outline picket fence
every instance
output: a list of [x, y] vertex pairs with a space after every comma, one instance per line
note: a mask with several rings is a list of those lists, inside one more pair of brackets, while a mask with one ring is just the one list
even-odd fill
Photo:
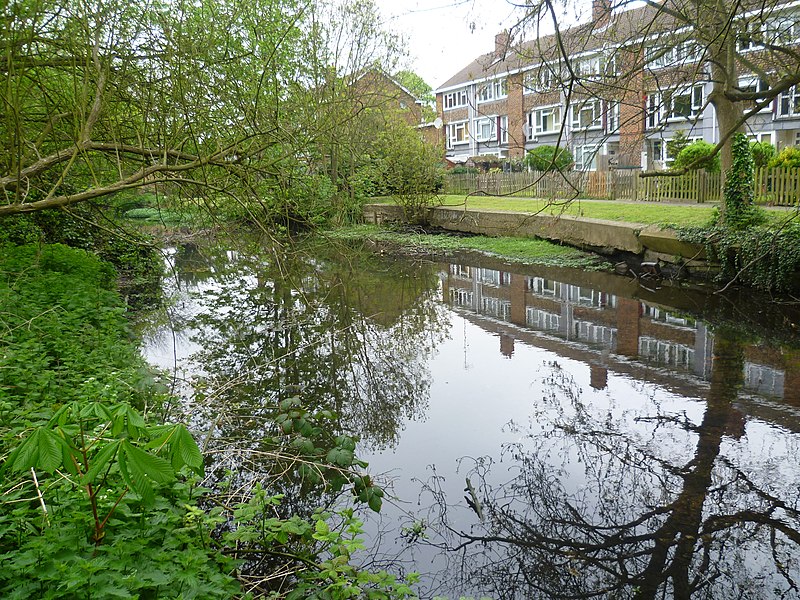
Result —
[[[460, 195], [479, 194], [562, 200], [576, 198], [696, 203], [721, 201], [723, 192], [721, 175], [695, 171], [680, 176], [660, 175], [649, 173], [643, 175], [637, 170], [617, 170], [586, 172], [576, 171], [563, 173], [551, 172], [511, 172], [447, 175], [447, 193]], [[754, 185], [754, 198], [757, 203], [773, 206], [794, 206], [800, 203], [800, 169], [762, 168], [755, 170]]]

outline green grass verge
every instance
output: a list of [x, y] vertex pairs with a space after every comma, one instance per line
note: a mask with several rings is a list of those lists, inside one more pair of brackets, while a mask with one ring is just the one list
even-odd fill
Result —
[[504, 258], [516, 262], [589, 268], [596, 267], [599, 259], [595, 256], [567, 246], [562, 246], [538, 239], [525, 238], [474, 236], [466, 237], [442, 234], [416, 233], [390, 230], [373, 225], [357, 225], [339, 228], [324, 233], [329, 239], [360, 241], [369, 240], [436, 252], [476, 251]]
[[[668, 227], [705, 227], [713, 225], [718, 215], [718, 207], [714, 204], [685, 204], [624, 202], [580, 199], [565, 203], [550, 203], [544, 200], [516, 197], [472, 196], [465, 200], [467, 208], [473, 210], [485, 210], [579, 216], [593, 219], [657, 225]], [[779, 209], [765, 209], [768, 224], [778, 226], [793, 214], [793, 210]], [[465, 195], [445, 195], [438, 198], [442, 206], [464, 207]], [[393, 199], [389, 197], [378, 197], [369, 201], [378, 204], [393, 204]]]

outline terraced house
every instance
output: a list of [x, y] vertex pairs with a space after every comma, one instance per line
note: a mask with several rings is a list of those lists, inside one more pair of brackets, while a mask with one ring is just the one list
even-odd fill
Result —
[[770, 142], [779, 149], [800, 143], [800, 2], [720, 2], [707, 5], [677, 0], [613, 11], [608, 0], [593, 0], [592, 21], [517, 44], [506, 31], [496, 36], [495, 51], [478, 57], [437, 89], [437, 110], [443, 121], [448, 159], [456, 163], [481, 154], [517, 160], [539, 145], [559, 145], [571, 149], [578, 170], [603, 170], [617, 168], [662, 169], [672, 162], [667, 142], [680, 132], [690, 140], [702, 139], [722, 146], [723, 165], [730, 135], [741, 128], [754, 140]]

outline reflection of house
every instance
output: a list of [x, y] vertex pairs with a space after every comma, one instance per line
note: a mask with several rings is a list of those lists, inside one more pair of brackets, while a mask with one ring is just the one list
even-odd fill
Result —
[[[592, 384], [602, 388], [607, 378], [606, 368], [598, 363], [597, 355], [619, 356], [619, 368], [652, 366], [710, 381], [714, 336], [704, 323], [665, 307], [575, 284], [497, 270], [452, 264], [442, 274], [444, 297], [454, 306], [479, 317], [478, 324], [501, 335], [501, 352], [508, 357], [513, 350], [512, 337], [539, 346], [546, 337], [570, 342], [569, 348], [578, 348], [576, 358], [590, 363]], [[800, 406], [800, 359], [776, 349], [751, 345], [745, 347], [744, 387], [754, 393], [783, 399]], [[646, 380], [655, 376], [651, 369], [638, 374]], [[565, 347], [559, 347], [559, 352], [565, 352]]]
[[[592, 21], [514, 46], [507, 32], [497, 35], [494, 52], [478, 57], [437, 89], [437, 111], [444, 123], [447, 157], [458, 163], [464, 157], [486, 155], [517, 159], [538, 146], [560, 144], [571, 149], [578, 170], [603, 170], [614, 166], [630, 168], [661, 168], [671, 161], [666, 144], [680, 130], [689, 138], [718, 143], [717, 116], [708, 101], [712, 86], [709, 66], [703, 62], [703, 51], [658, 3], [612, 12], [609, 0], [593, 0]], [[798, 44], [800, 24], [796, 3], [773, 8], [757, 5], [751, 13], [739, 13], [731, 31], [719, 35], [739, 35], [737, 66], [741, 72], [738, 89], [753, 94], [764, 87], [756, 72], [761, 68], [771, 74], [778, 66], [764, 64], [763, 50], [773, 38], [779, 46]], [[749, 117], [746, 127], [752, 139], [771, 142], [780, 148], [800, 144], [800, 85], [787, 89], [761, 111]], [[755, 23], [759, 30], [753, 35], [747, 28]], [[781, 65], [782, 72], [793, 66]]]

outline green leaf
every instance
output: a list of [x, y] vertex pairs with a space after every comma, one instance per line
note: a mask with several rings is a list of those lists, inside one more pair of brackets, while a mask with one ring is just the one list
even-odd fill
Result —
[[117, 451], [121, 443], [121, 440], [108, 444], [93, 457], [91, 465], [84, 477], [83, 484], [92, 484], [98, 475], [106, 466]]
[[62, 452], [64, 441], [52, 431], [45, 428], [38, 428], [15, 449], [9, 457], [7, 462], [14, 471], [25, 471], [31, 468], [40, 469], [51, 473], [62, 465], [63, 452]]
[[128, 439], [121, 441], [122, 452], [118, 455], [118, 462], [123, 478], [128, 486], [141, 497], [143, 502], [148, 505], [153, 505], [155, 498], [154, 492], [150, 480], [161, 483], [166, 483], [174, 479], [174, 473], [168, 462], [162, 458], [150, 454], [133, 446]]
[[169, 463], [164, 459], [146, 452], [132, 445], [129, 440], [123, 440], [122, 445], [123, 449], [127, 456], [128, 464], [132, 474], [137, 471], [148, 477], [158, 483], [167, 483], [174, 480], [174, 472]]
[[203, 475], [203, 456], [193, 437], [183, 424], [179, 424], [175, 428], [170, 445], [172, 464], [173, 468], [177, 470], [185, 465], [200, 475]]

